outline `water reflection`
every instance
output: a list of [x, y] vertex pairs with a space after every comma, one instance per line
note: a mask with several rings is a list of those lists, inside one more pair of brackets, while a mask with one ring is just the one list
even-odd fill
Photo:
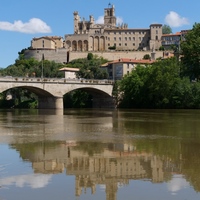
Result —
[[26, 186], [27, 185], [34, 189], [38, 188], [42, 188], [46, 186], [49, 182], [51, 179], [51, 175], [35, 174], [36, 175], [29, 174], [31, 175], [12, 176], [5, 178], [0, 179], [0, 185], [3, 187], [11, 186], [14, 185], [21, 188]]
[[[98, 185], [105, 185], [107, 200], [116, 199], [118, 187], [128, 185], [130, 180], [144, 180], [156, 183], [168, 182], [168, 189], [173, 193], [175, 193], [183, 187], [189, 186], [188, 180], [192, 184], [198, 192], [200, 184], [197, 180], [200, 174], [200, 171], [195, 169], [194, 163], [200, 161], [199, 156], [190, 160], [190, 167], [188, 170], [188, 158], [184, 153], [184, 151], [175, 153], [181, 155], [177, 158], [174, 158], [174, 152], [173, 155], [160, 152], [154, 153], [158, 150], [153, 142], [149, 151], [147, 147], [147, 151], [143, 150], [142, 151], [137, 149], [141, 144], [144, 148], [144, 141], [141, 141], [130, 144], [126, 143], [109, 143], [87, 142], [65, 141], [54, 142], [50, 141], [22, 144], [12, 144], [11, 147], [17, 150], [22, 158], [31, 162], [35, 173], [38, 174], [48, 174], [63, 173], [66, 169], [66, 175], [75, 175], [75, 186], [76, 196], [80, 196], [87, 188], [91, 189], [92, 194], [95, 194], [97, 184]], [[51, 177], [49, 176], [42, 179], [44, 182], [40, 183], [45, 185]], [[19, 177], [16, 179], [16, 185], [19, 178], [27, 178], [29, 181], [29, 177]], [[187, 152], [189, 157], [192, 157], [193, 151], [191, 152]], [[197, 172], [193, 178], [191, 174]], [[42, 178], [36, 176], [35, 180]], [[28, 184], [34, 185], [34, 177], [33, 182]], [[184, 150], [184, 144], [181, 149]], [[25, 183], [25, 181], [20, 181], [21, 183]], [[173, 151], [178, 149], [174, 149], [172, 144]], [[12, 181], [12, 177], [8, 180]]]
[[[12, 185], [19, 187], [24, 187], [27, 185], [33, 188], [38, 188], [47, 187], [52, 180], [53, 175], [57, 175], [65, 173], [66, 177], [73, 175], [74, 179], [75, 196], [79, 197], [89, 189], [94, 196], [97, 192], [97, 185], [105, 190], [107, 200], [116, 200], [120, 188], [128, 188], [132, 181], [139, 180], [146, 182], [161, 184], [166, 184], [168, 191], [173, 195], [177, 194], [185, 188], [193, 187], [196, 192], [200, 193], [200, 172], [199, 168], [200, 160], [200, 132], [199, 121], [200, 111], [134, 111], [130, 112], [124, 111], [99, 111], [87, 110], [87, 111], [68, 110], [62, 115], [32, 112], [31, 114], [26, 111], [18, 113], [12, 111], [4, 113], [0, 113], [0, 139], [1, 143], [9, 144], [9, 148], [17, 152], [25, 163], [30, 162], [33, 170], [34, 174], [30, 174], [15, 176], [11, 175], [0, 180], [0, 186], [5, 187]], [[0, 172], [4, 170], [4, 166], [0, 165]]]

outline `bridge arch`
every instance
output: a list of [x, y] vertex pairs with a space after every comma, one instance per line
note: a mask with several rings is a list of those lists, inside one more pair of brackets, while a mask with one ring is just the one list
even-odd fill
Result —
[[101, 90], [93, 88], [87, 87], [78, 87], [75, 89], [69, 90], [65, 93], [67, 94], [74, 91], [79, 90], [86, 92], [92, 96], [92, 107], [95, 108], [113, 108], [114, 106], [114, 104], [113, 97], [109, 94]]
[[38, 108], [46, 109], [49, 108], [53, 109], [58, 108], [63, 108], [63, 102], [62, 97], [56, 97], [48, 91], [45, 90], [37, 87], [29, 86], [25, 86], [21, 85], [23, 86], [16, 86], [8, 88], [1, 90], [0, 89], [0, 93], [5, 92], [11, 89], [16, 88], [20, 88], [25, 89], [37, 95], [38, 99]]

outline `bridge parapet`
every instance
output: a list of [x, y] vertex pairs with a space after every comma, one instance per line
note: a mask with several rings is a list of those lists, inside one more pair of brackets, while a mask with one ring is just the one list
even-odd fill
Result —
[[75, 79], [57, 78], [44, 78], [26, 77], [0, 77], [0, 82], [24, 82], [41, 83], [53, 83], [66, 84], [64, 83], [73, 84], [87, 84], [104, 85], [113, 85], [114, 81], [106, 79], [103, 80], [99, 79]]

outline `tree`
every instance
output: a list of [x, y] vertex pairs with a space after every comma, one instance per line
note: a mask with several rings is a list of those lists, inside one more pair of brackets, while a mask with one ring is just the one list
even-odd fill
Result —
[[[174, 58], [158, 61], [151, 65], [145, 67], [143, 66], [137, 66], [131, 73], [127, 75], [121, 80], [119, 88], [121, 97], [121, 101], [119, 105], [122, 107], [135, 108], [173, 108], [175, 107], [173, 99], [177, 96], [177, 92], [174, 91], [178, 84], [180, 80], [180, 67], [178, 61]], [[185, 94], [189, 92], [185, 92]]]
[[183, 73], [184, 75], [188, 75], [192, 81], [193, 80], [196, 79], [198, 82], [200, 78], [200, 23], [195, 23], [193, 26], [192, 30], [188, 31], [189, 32], [185, 35], [185, 39], [181, 42], [180, 48], [181, 46], [181, 55], [182, 53], [181, 60], [183, 68]]
[[88, 54], [87, 58], [83, 58], [74, 60], [67, 64], [67, 67], [78, 68], [80, 69], [80, 71], [76, 73], [76, 74], [78, 78], [93, 79], [106, 79], [108, 78], [108, 74], [106, 70], [101, 69], [101, 67], [100, 66], [105, 63], [109, 61], [105, 59], [92, 54]]
[[93, 54], [92, 53], [88, 53], [87, 58], [88, 60], [92, 60], [93, 58]]
[[151, 59], [150, 55], [149, 54], [145, 54], [143, 57], [143, 59], [147, 60]]
[[172, 30], [170, 26], [165, 24], [165, 25], [162, 26], [162, 34], [171, 34], [172, 32]]

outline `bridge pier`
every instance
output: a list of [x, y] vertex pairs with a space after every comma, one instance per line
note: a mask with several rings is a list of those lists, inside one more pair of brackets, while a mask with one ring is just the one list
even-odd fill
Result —
[[53, 96], [49, 97], [49, 96], [47, 97], [38, 97], [38, 108], [41, 109], [63, 109], [63, 97], [51, 97]]

